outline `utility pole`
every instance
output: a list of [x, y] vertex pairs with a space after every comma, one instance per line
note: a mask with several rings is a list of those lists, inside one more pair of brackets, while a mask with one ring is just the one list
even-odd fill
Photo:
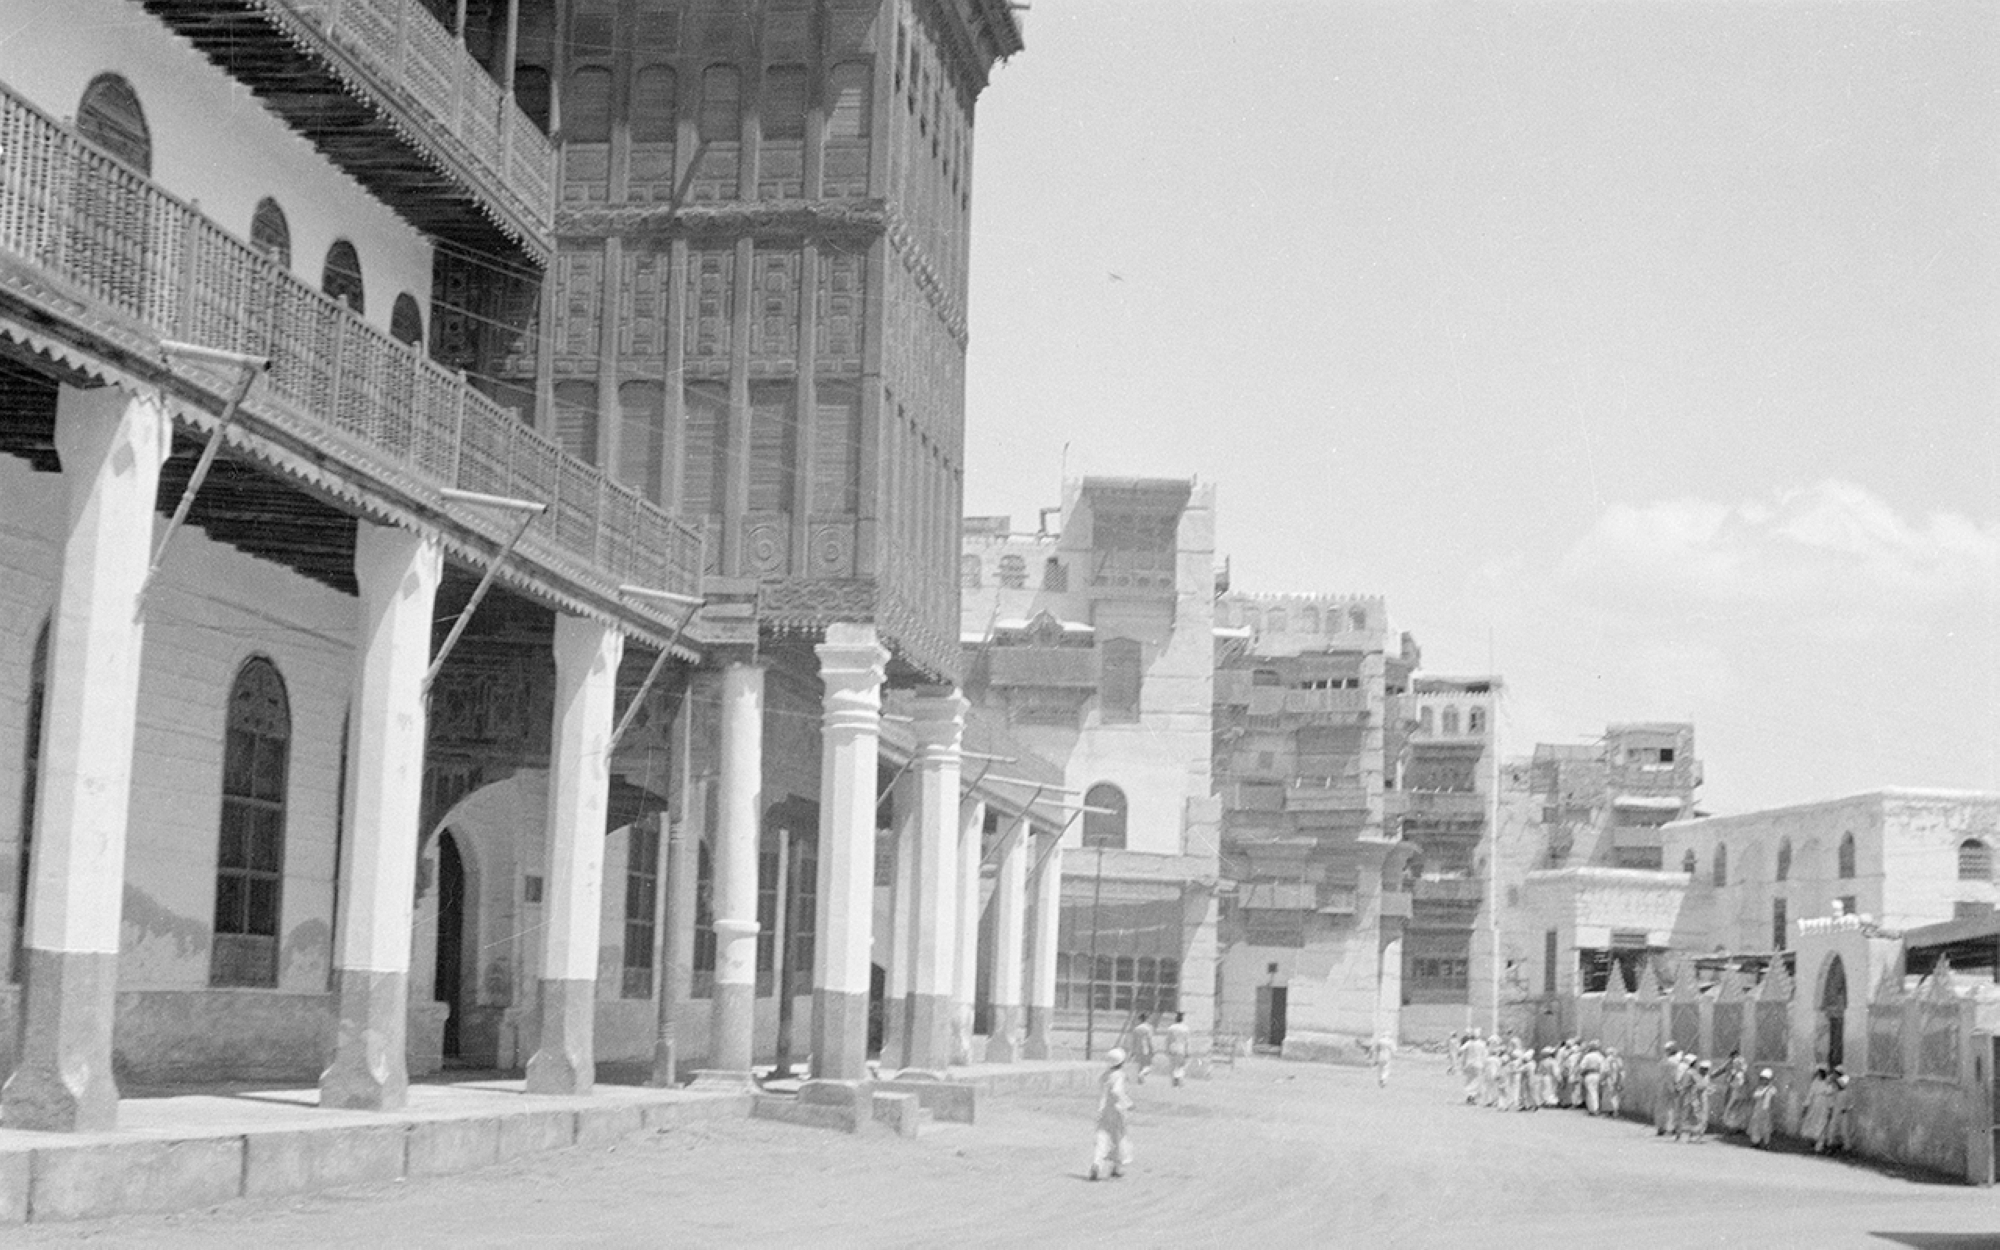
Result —
[[1086, 987], [1086, 1061], [1094, 1059], [1094, 1017], [1097, 980], [1096, 976], [1099, 929], [1099, 908], [1101, 892], [1104, 849], [1101, 845], [1096, 848], [1096, 867], [1091, 914], [1090, 967]]

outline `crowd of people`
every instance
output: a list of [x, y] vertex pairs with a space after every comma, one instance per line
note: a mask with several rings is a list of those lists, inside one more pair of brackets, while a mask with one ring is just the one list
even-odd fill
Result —
[[[1478, 1028], [1452, 1036], [1447, 1049], [1450, 1072], [1463, 1078], [1465, 1103], [1516, 1112], [1549, 1108], [1583, 1109], [1589, 1115], [1619, 1116], [1625, 1091], [1626, 1065], [1616, 1048], [1573, 1037], [1538, 1052], [1515, 1036], [1488, 1038]], [[1763, 1068], [1752, 1079], [1746, 1059], [1734, 1050], [1718, 1072], [1713, 1063], [1669, 1042], [1661, 1059], [1663, 1087], [1653, 1112], [1656, 1134], [1680, 1141], [1706, 1142], [1712, 1134], [1743, 1134], [1752, 1146], [1767, 1148], [1772, 1140], [1777, 1089], [1772, 1068]], [[1852, 1099], [1849, 1076], [1838, 1066], [1819, 1065], [1806, 1092], [1799, 1133], [1821, 1154], [1844, 1153], [1852, 1148]]]

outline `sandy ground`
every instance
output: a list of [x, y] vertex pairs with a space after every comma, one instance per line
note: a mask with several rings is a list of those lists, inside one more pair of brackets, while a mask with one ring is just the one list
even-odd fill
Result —
[[843, 1135], [747, 1119], [671, 1130], [605, 1150], [572, 1149], [465, 1176], [336, 1191], [299, 1200], [240, 1202], [202, 1213], [11, 1229], [9, 1244], [141, 1246], [455, 1245], [732, 1246], [1716, 1246], [2000, 1246], [2000, 1190], [1980, 1190], [1792, 1153], [1761, 1153], [1727, 1142], [1677, 1144], [1655, 1138], [1650, 1127], [1567, 1112], [1504, 1113], [1464, 1107], [1435, 1057], [1400, 1058], [1390, 1088], [1378, 1089], [1370, 1071], [1254, 1059], [1178, 1089], [1159, 1077], [1134, 1087], [1136, 1165], [1123, 1180], [1086, 1182], [1095, 1101], [1081, 1096], [1022, 1096], [984, 1100], [977, 1126], [926, 1124], [919, 1139]]

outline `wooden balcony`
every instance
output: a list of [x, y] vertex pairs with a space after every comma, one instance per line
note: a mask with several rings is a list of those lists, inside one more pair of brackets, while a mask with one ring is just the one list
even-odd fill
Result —
[[[442, 514], [439, 487], [545, 502], [516, 552], [527, 576], [612, 605], [622, 584], [698, 594], [701, 565], [701, 535], [536, 432], [412, 346], [395, 341], [11, 92], [0, 86], [0, 308], [29, 330], [9, 332], [17, 340], [79, 343], [136, 377], [154, 376], [205, 397], [217, 409], [235, 379], [189, 364], [162, 370], [160, 340], [169, 338], [272, 359], [271, 369], [246, 397], [238, 422], [293, 452], [288, 468], [348, 505], [365, 489]], [[466, 527], [487, 534], [490, 522]]]
[[520, 249], [543, 265], [549, 261], [555, 202], [555, 159], [553, 144], [447, 30], [417, 0], [142, 0], [144, 6], [249, 89], [322, 153], [422, 230], [492, 251]]

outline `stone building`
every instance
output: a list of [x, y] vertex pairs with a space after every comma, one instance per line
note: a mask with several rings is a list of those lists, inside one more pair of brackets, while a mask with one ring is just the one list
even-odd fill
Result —
[[[1005, 518], [968, 518], [961, 559], [962, 628], [968, 698], [1004, 720], [1024, 748], [1060, 767], [1062, 792], [1074, 806], [1055, 828], [1061, 865], [1060, 897], [1037, 895], [1039, 924], [1054, 922], [1054, 967], [1038, 961], [1036, 975], [1050, 981], [1028, 988], [1030, 1005], [1050, 1004], [1063, 1045], [1102, 1047], [1139, 1012], [1182, 1010], [1196, 1034], [1206, 1038], [1214, 1023], [1218, 813], [1210, 778], [1214, 611], [1213, 488], [1186, 479], [1088, 478], [1066, 486], [1059, 526], [1016, 534]], [[991, 993], [996, 1019], [1014, 1009], [1013, 987], [996, 982]], [[995, 775], [1018, 768], [1004, 759], [991, 764]]]
[[[898, 1023], [899, 1063], [969, 1058], [979, 832], [1066, 812], [1055, 797], [961, 777], [966, 721], [953, 642], [972, 105], [996, 60], [1021, 48], [1014, 14], [997, 0], [819, 5], [511, 0], [215, 4], [3, 0], [9, 50], [0, 96], [0, 811], [18, 885], [2, 899], [20, 1047], [0, 1108], [7, 1127], [88, 1128], [112, 1122], [119, 1080], [319, 1080], [327, 1105], [400, 1106], [408, 1074], [448, 1062], [526, 1066], [531, 1091], [587, 1090], [599, 1060], [741, 1071], [791, 1045], [827, 1076], [860, 1075], [876, 1017]], [[874, 919], [883, 823], [900, 900], [880, 933]]]
[[1409, 698], [1416, 646], [1392, 630], [1384, 600], [1369, 596], [1239, 594], [1224, 594], [1217, 601], [1214, 770], [1222, 809], [1224, 869], [1231, 886], [1222, 928], [1221, 1013], [1227, 1030], [1303, 1058], [1352, 1057], [1358, 1043], [1398, 1028], [1405, 925], [1411, 915], [1404, 868], [1415, 847], [1399, 843], [1396, 823], [1384, 817], [1411, 726], [1399, 712]]

